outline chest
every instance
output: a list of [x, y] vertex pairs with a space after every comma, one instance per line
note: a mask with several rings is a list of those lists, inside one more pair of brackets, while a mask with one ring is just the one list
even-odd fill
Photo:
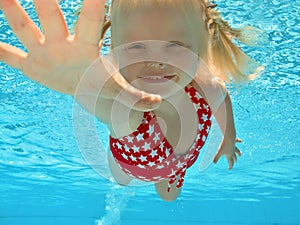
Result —
[[[132, 127], [139, 127], [142, 120], [146, 121], [150, 124], [145, 126], [143, 131], [147, 133], [152, 132], [153, 128], [157, 133], [162, 133], [172, 147], [175, 153], [179, 155], [184, 154], [190, 149], [194, 142], [196, 138], [198, 129], [199, 120], [195, 105], [191, 101], [189, 97], [185, 94], [178, 96], [163, 101], [159, 109], [154, 111], [150, 114], [155, 117], [151, 119], [148, 115], [147, 119], [143, 118], [143, 115], [138, 114], [135, 116], [131, 116], [131, 121]], [[148, 141], [152, 141], [149, 138]], [[151, 122], [151, 120], [155, 120]]]

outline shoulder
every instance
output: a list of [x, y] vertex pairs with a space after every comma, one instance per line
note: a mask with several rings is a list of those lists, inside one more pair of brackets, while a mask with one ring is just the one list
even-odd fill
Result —
[[217, 109], [224, 100], [228, 94], [225, 83], [221, 80], [218, 78], [212, 76], [210, 77], [202, 77], [198, 75], [193, 80], [190, 84], [195, 88], [210, 106], [215, 113]]
[[191, 85], [205, 98], [207, 98], [210, 93], [221, 94], [227, 93], [227, 91], [226, 86], [224, 81], [216, 77], [207, 78], [199, 77], [201, 76], [196, 76], [192, 81], [190, 84]]

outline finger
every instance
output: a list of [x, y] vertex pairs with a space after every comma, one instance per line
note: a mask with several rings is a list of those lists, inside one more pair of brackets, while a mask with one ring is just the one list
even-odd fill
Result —
[[0, 61], [2, 61], [14, 68], [21, 69], [23, 60], [26, 58], [27, 55], [28, 54], [23, 51], [13, 46], [3, 43], [0, 42]]
[[15, 0], [0, 0], [0, 5], [1, 9], [6, 17], [9, 24], [16, 35], [26, 48], [28, 49], [32, 46], [34, 46], [40, 44], [44, 39], [44, 38], [40, 30], [28, 16], [25, 11], [19, 3]]
[[239, 156], [241, 157], [242, 155], [241, 151], [236, 147], [235, 151], [238, 155]]
[[35, 8], [45, 35], [46, 40], [58, 40], [65, 39], [69, 34], [68, 28], [61, 10], [60, 9], [59, 5], [56, 0], [47, 0], [47, 4], [44, 0], [34, 0]]
[[235, 153], [232, 157], [235, 164], [237, 161], [237, 157]]
[[236, 138], [235, 142], [236, 141], [238, 143], [242, 143], [242, 140], [240, 138]]
[[[129, 107], [131, 107], [131, 104], [133, 109], [140, 111], [148, 111], [157, 109], [160, 106], [161, 102], [161, 97], [157, 95], [146, 93], [135, 88], [130, 86], [128, 86], [122, 90], [122, 94], [119, 96], [117, 100]], [[134, 102], [135, 104], [132, 105]]]
[[229, 167], [228, 165], [228, 170], [231, 170], [233, 168], [234, 162], [234, 161], [232, 157], [228, 157], [227, 159], [228, 161]]
[[77, 24], [76, 31], [75, 40], [77, 41], [86, 43], [99, 46], [102, 27], [102, 26], [104, 19], [104, 12], [106, 1], [102, 0], [101, 1], [97, 0], [85, 0], [83, 4], [79, 19]]
[[135, 109], [139, 111], [147, 111], [157, 109], [161, 103], [161, 97], [158, 95], [153, 94], [149, 94], [143, 91], [139, 90], [127, 83], [127, 82], [123, 77], [121, 74], [117, 74], [109, 82], [113, 82], [115, 84], [108, 84], [109, 89], [109, 93], [105, 94], [106, 93], [103, 94], [125, 105], [129, 108], [131, 109]]
[[216, 164], [222, 155], [220, 152], [220, 150], [218, 150], [218, 152], [215, 156], [213, 160], [214, 164], [215, 162]]

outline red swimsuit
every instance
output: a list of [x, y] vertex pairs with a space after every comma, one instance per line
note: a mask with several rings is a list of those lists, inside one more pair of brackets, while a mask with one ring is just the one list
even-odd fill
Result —
[[210, 118], [212, 113], [210, 108], [206, 102], [196, 90], [195, 88], [190, 85], [185, 87], [185, 91], [190, 98], [197, 112], [198, 118], [198, 128], [196, 138], [192, 146], [185, 155], [177, 156], [173, 153], [173, 149], [166, 138], [164, 136], [160, 128], [157, 120], [153, 112], [145, 112], [143, 120], [137, 129], [131, 134], [121, 138], [117, 139], [110, 137], [110, 148], [114, 157], [124, 172], [138, 179], [145, 181], [151, 181], [155, 182], [170, 179], [168, 185], [168, 191], [170, 191], [171, 184], [176, 181], [177, 176], [180, 176], [176, 187], [180, 188], [183, 184], [186, 169], [193, 165], [197, 159], [198, 155], [206, 140], [211, 126], [211, 122]]

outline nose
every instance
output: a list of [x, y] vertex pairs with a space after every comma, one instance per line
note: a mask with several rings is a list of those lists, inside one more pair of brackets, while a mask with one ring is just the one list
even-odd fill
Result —
[[166, 64], [163, 63], [149, 62], [148, 61], [147, 66], [150, 67], [161, 69], [163, 70], [166, 69]]

